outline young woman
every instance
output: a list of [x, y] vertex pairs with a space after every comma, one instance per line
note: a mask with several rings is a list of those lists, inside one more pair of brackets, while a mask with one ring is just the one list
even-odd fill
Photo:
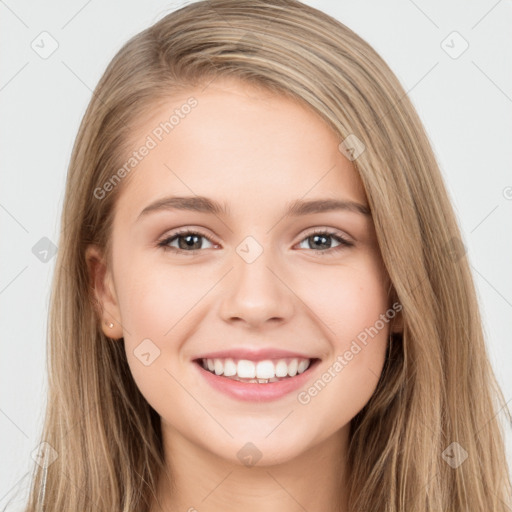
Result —
[[377, 53], [350, 29], [322, 12], [293, 0], [196, 2], [171, 13], [127, 42], [108, 66], [93, 95], [78, 134], [69, 169], [51, 302], [49, 340], [49, 395], [44, 428], [27, 511], [297, 511], [507, 511], [511, 505], [511, 490], [501, 427], [495, 415], [505, 404], [487, 356], [475, 291], [459, 229], [425, 131], [401, 85]]

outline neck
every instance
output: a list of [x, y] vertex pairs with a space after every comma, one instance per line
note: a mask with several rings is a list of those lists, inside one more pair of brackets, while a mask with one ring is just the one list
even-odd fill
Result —
[[290, 512], [300, 510], [321, 510], [325, 512], [346, 512], [345, 473], [346, 452], [348, 444], [349, 425], [319, 443], [304, 450], [292, 459], [272, 464], [245, 465], [237, 459], [233, 460], [221, 457], [190, 441], [162, 423], [162, 430], [164, 438], [164, 449], [168, 474], [159, 478], [158, 501], [151, 507], [151, 512], [225, 512], [229, 511], [260, 512], [263, 504], [266, 512]]

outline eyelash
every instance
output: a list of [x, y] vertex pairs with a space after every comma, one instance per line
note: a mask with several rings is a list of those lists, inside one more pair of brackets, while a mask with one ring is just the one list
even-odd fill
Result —
[[[308, 238], [318, 234], [326, 235], [335, 239], [341, 244], [336, 247], [320, 250], [310, 250], [320, 256], [331, 255], [345, 248], [353, 246], [354, 244], [336, 232], [328, 229], [317, 229], [309, 233], [299, 242], [302, 242]], [[170, 251], [177, 254], [182, 254], [193, 255], [203, 250], [201, 249], [188, 251], [169, 246], [168, 244], [183, 235], [193, 235], [204, 238], [213, 244], [216, 243], [211, 238], [197, 231], [184, 229], [174, 233], [158, 243], [158, 246], [163, 248], [166, 251]]]

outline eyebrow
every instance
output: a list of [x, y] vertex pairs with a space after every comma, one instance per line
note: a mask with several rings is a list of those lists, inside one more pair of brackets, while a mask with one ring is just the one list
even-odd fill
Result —
[[[142, 210], [137, 218], [137, 221], [151, 213], [160, 211], [173, 210], [183, 210], [220, 215], [229, 215], [229, 208], [225, 202], [220, 203], [203, 196], [187, 196], [180, 197], [174, 196], [160, 199], [148, 205]], [[314, 200], [296, 200], [287, 204], [284, 216], [299, 216], [337, 210], [348, 211], [365, 215], [371, 215], [370, 209], [365, 205], [354, 201], [334, 199], [318, 199]]]

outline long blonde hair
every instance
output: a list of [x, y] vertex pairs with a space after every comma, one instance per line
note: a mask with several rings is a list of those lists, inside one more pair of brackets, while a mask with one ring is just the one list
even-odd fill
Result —
[[222, 76], [230, 76], [298, 100], [319, 114], [343, 141], [353, 135], [365, 145], [365, 150], [353, 161], [366, 191], [383, 259], [397, 300], [402, 304], [403, 332], [391, 339], [386, 363], [374, 395], [351, 423], [347, 481], [350, 510], [394, 512], [425, 512], [434, 510], [504, 512], [510, 509], [511, 488], [502, 428], [495, 414], [503, 408], [511, 418], [487, 355], [476, 294], [461, 236], [433, 151], [417, 113], [395, 75], [371, 46], [336, 19], [295, 0], [217, 0], [195, 2], [171, 13], [129, 40], [113, 58], [96, 88], [80, 126], [70, 160], [61, 223], [60, 241], [52, 287], [48, 327], [48, 399], [41, 442], [48, 464], [35, 464], [27, 511], [146, 511], [155, 496], [158, 476], [165, 470], [159, 417], [142, 396], [131, 376], [122, 344], [103, 335], [85, 258], [85, 248], [94, 243], [103, 248], [111, 265], [109, 245], [114, 205], [129, 177], [99, 201], [94, 192], [114, 175], [126, 158], [133, 132], [158, 101], [162, 101], [178, 88], [197, 86]]

